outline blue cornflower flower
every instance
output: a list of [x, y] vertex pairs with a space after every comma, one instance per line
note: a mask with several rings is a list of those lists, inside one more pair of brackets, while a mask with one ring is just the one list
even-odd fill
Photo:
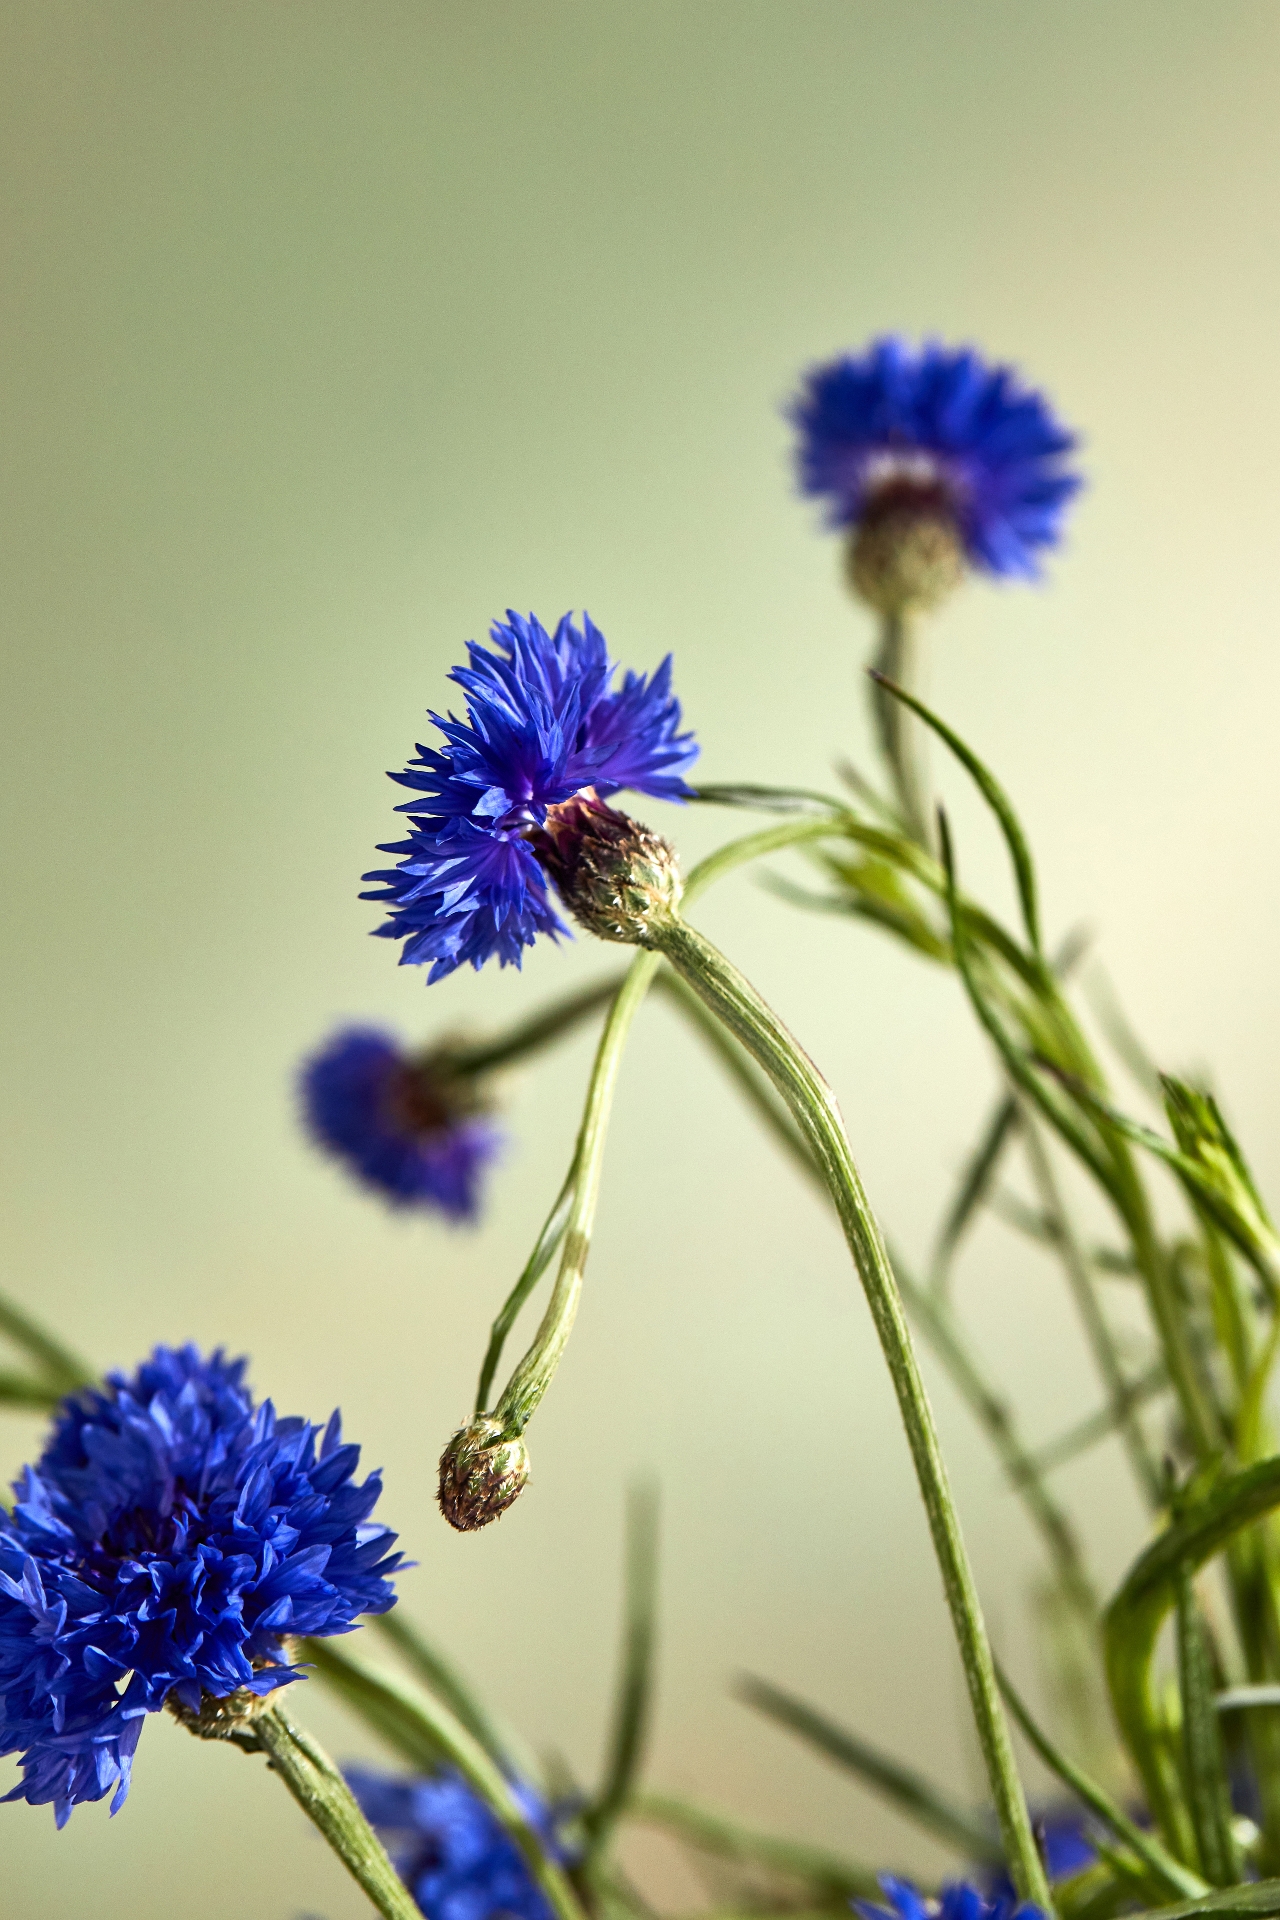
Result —
[[428, 981], [439, 980], [465, 961], [477, 969], [490, 957], [515, 966], [540, 932], [556, 937], [566, 929], [549, 901], [546, 878], [526, 836], [546, 825], [549, 811], [585, 792], [602, 797], [627, 788], [667, 800], [688, 797], [682, 775], [698, 754], [691, 732], [680, 732], [681, 708], [672, 693], [670, 655], [650, 678], [627, 671], [619, 687], [603, 636], [586, 615], [579, 630], [567, 614], [550, 635], [535, 618], [511, 613], [491, 629], [493, 651], [471, 642], [468, 665], [449, 676], [465, 691], [467, 719], [429, 715], [445, 738], [442, 748], [420, 746], [406, 770], [391, 776], [416, 796], [396, 809], [411, 816], [410, 837], [379, 849], [402, 856], [396, 867], [363, 876], [384, 884], [361, 897], [388, 902], [390, 917], [376, 932], [405, 942], [401, 964], [432, 963]]
[[882, 1875], [879, 1881], [889, 1904], [886, 1908], [864, 1900], [851, 1901], [851, 1907], [865, 1920], [1045, 1920], [1042, 1910], [1032, 1903], [1019, 1904], [1014, 1896], [990, 1898], [973, 1885], [961, 1882], [945, 1884], [936, 1900], [927, 1898], [910, 1883], [889, 1875]]
[[801, 491], [827, 501], [829, 524], [835, 528], [864, 527], [883, 515], [926, 514], [951, 526], [971, 564], [994, 575], [1036, 577], [1038, 550], [1057, 544], [1066, 505], [1082, 482], [1064, 463], [1078, 442], [1058, 420], [1043, 395], [1021, 384], [1012, 367], [988, 364], [973, 349], [948, 349], [933, 341], [915, 349], [899, 337], [876, 339], [861, 356], [845, 355], [810, 371], [788, 415], [798, 430], [797, 467]]
[[476, 1108], [474, 1088], [438, 1070], [441, 1056], [407, 1054], [390, 1034], [370, 1027], [338, 1030], [303, 1067], [299, 1082], [304, 1119], [316, 1142], [345, 1162], [358, 1178], [398, 1206], [431, 1208], [456, 1221], [473, 1219], [478, 1212], [481, 1175], [501, 1146], [502, 1132]]
[[382, 1488], [378, 1473], [354, 1482], [360, 1449], [343, 1443], [337, 1412], [322, 1432], [299, 1418], [279, 1419], [270, 1401], [256, 1407], [243, 1379], [246, 1362], [159, 1347], [131, 1379], [111, 1375], [104, 1390], [87, 1390], [64, 1402], [42, 1457], [16, 1484], [13, 1513], [0, 1515], [0, 1753], [21, 1753], [25, 1777], [7, 1798], [54, 1804], [59, 1827], [77, 1802], [102, 1798], [114, 1784], [113, 1813], [124, 1801], [144, 1716], [172, 1701], [194, 1715], [206, 1694], [222, 1700], [240, 1689], [258, 1697], [301, 1676], [288, 1661], [286, 1635], [346, 1633], [362, 1613], [387, 1611], [396, 1598], [388, 1579], [402, 1556], [387, 1553], [395, 1534], [366, 1523]]
[[[492, 1811], [460, 1776], [450, 1771], [431, 1778], [399, 1779], [366, 1769], [348, 1769], [346, 1778], [367, 1819], [380, 1835], [398, 1872], [428, 1920], [495, 1920], [498, 1915], [513, 1915], [518, 1920], [554, 1920], [551, 1906], [533, 1878], [521, 1852]], [[550, 1858], [564, 1866], [572, 1856], [558, 1829], [569, 1810], [547, 1807], [530, 1787], [516, 1782], [512, 1790]]]

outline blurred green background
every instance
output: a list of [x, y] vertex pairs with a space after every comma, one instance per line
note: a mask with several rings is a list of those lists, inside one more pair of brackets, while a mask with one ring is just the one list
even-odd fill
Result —
[[[390, 784], [464, 644], [505, 608], [589, 608], [624, 661], [648, 668], [670, 647], [707, 778], [825, 782], [837, 754], [869, 752], [857, 671], [870, 636], [839, 590], [835, 551], [792, 495], [781, 407], [802, 365], [887, 327], [969, 341], [1020, 364], [1084, 433], [1089, 484], [1046, 590], [970, 588], [939, 624], [932, 695], [1008, 781], [1036, 841], [1053, 932], [1081, 919], [1162, 1062], [1210, 1063], [1272, 1197], [1280, 1170], [1272, 1000], [1280, 913], [1273, 808], [1277, 611], [1279, 14], [1271, 4], [666, 0], [93, 4], [30, 0], [0, 12], [3, 370], [2, 1282], [104, 1365], [130, 1365], [159, 1337], [250, 1350], [259, 1391], [319, 1418], [339, 1399], [415, 1561], [405, 1601], [536, 1745], [596, 1765], [614, 1654], [624, 1486], [655, 1472], [665, 1496], [663, 1685], [650, 1780], [892, 1865], [939, 1864], [906, 1829], [727, 1698], [743, 1666], [794, 1686], [966, 1793], [977, 1784], [941, 1600], [881, 1364], [837, 1235], [661, 1007], [644, 1014], [620, 1096], [586, 1301], [563, 1371], [531, 1433], [536, 1483], [499, 1529], [452, 1536], [431, 1499], [438, 1447], [467, 1408], [485, 1334], [566, 1164], [590, 1044], [586, 1038], [512, 1085], [513, 1144], [478, 1233], [389, 1218], [310, 1152], [294, 1124], [294, 1063], [341, 1016], [379, 1017], [406, 1034], [501, 1022], [615, 961], [586, 942], [431, 989], [376, 941], [356, 881], [392, 828]], [[855, 927], [793, 915], [741, 878], [700, 916], [792, 1021], [836, 1082], [875, 1203], [906, 1249], [919, 1254], [995, 1080], [954, 985]], [[163, 1724], [148, 1725], [125, 1813], [3, 1810], [4, 1915], [353, 1920], [362, 1903], [262, 1766]], [[991, 1230], [965, 1264], [964, 1309], [1039, 1437], [1096, 1401], [1054, 1270]], [[1031, 1680], [1022, 1605], [1038, 1554], [962, 1411], [939, 1385], [939, 1411], [995, 1636]], [[1141, 1538], [1116, 1455], [1108, 1449], [1063, 1476], [1108, 1580]], [[950, 780], [968, 878], [1005, 885], [990, 831]], [[339, 1753], [366, 1747], [313, 1686], [298, 1707]], [[692, 853], [740, 823], [648, 809]], [[634, 1856], [674, 1902], [697, 1897], [661, 1845]], [[5, 1476], [36, 1442], [36, 1424], [4, 1417]]]

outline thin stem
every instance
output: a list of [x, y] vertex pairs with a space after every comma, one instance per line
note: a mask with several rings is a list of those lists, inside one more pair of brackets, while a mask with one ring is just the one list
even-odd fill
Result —
[[755, 1865], [811, 1883], [846, 1899], [852, 1896], [878, 1897], [882, 1890], [875, 1870], [806, 1844], [753, 1832], [720, 1814], [669, 1796], [643, 1795], [633, 1800], [627, 1809], [629, 1820], [665, 1829], [692, 1847], [731, 1861]]
[[497, 1764], [508, 1773], [515, 1770], [506, 1739], [500, 1734], [483, 1706], [452, 1665], [405, 1615], [402, 1603], [388, 1613], [370, 1617], [368, 1623], [392, 1645], [419, 1679], [447, 1705]]
[[[925, 732], [907, 708], [873, 681], [871, 695], [872, 709], [882, 749], [891, 774], [901, 814], [912, 836], [925, 848], [931, 845], [932, 815], [925, 761]], [[910, 693], [918, 691], [920, 645], [916, 618], [905, 611], [883, 613], [875, 670]]]
[[273, 1704], [254, 1720], [253, 1732], [270, 1756], [270, 1764], [385, 1920], [422, 1920], [417, 1903], [400, 1878], [334, 1762], [314, 1740], [287, 1717], [281, 1705]]
[[952, 1617], [1010, 1872], [1022, 1897], [1051, 1910], [1049, 1887], [1033, 1835], [1001, 1705], [979, 1600], [949, 1485], [933, 1418], [884, 1243], [858, 1175], [834, 1093], [802, 1049], [742, 975], [713, 946], [683, 920], [675, 917], [653, 929], [662, 953], [751, 1052], [790, 1109], [827, 1182], [862, 1282], [897, 1396]]
[[510, 1438], [522, 1434], [553, 1377], [571, 1332], [580, 1298], [595, 1216], [609, 1119], [623, 1053], [632, 1022], [659, 964], [658, 955], [642, 951], [635, 955], [610, 1010], [594, 1062], [576, 1148], [573, 1195], [564, 1234], [561, 1263], [552, 1296], [532, 1344], [510, 1378], [493, 1414]]
[[1028, 1163], [1041, 1206], [1054, 1228], [1054, 1242], [1108, 1398], [1112, 1417], [1126, 1447], [1135, 1476], [1151, 1507], [1158, 1508], [1164, 1498], [1159, 1472], [1147, 1446], [1138, 1415], [1136, 1394], [1122, 1367], [1096, 1289], [1087, 1254], [1080, 1243], [1062, 1197], [1053, 1166], [1034, 1117], [1023, 1107], [1021, 1133]]
[[545, 1047], [607, 1005], [617, 992], [625, 976], [619, 972], [565, 997], [538, 1011], [506, 1032], [485, 1041], [449, 1050], [446, 1055], [447, 1070], [455, 1076], [476, 1077], [504, 1067]]
[[493, 1323], [490, 1340], [477, 1387], [476, 1412], [481, 1413], [487, 1409], [491, 1388], [507, 1337], [521, 1309], [543, 1274], [565, 1234], [575, 1193], [578, 1159], [576, 1154], [565, 1181], [524, 1270]]

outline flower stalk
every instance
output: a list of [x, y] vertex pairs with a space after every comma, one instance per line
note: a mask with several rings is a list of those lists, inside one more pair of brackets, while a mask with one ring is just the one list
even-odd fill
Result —
[[674, 915], [654, 926], [654, 940], [660, 952], [752, 1054], [784, 1099], [820, 1168], [835, 1205], [864, 1288], [899, 1403], [962, 1660], [973, 1713], [1010, 1870], [1021, 1897], [1051, 1910], [1049, 1888], [1032, 1830], [1006, 1724], [979, 1601], [927, 1396], [884, 1243], [860, 1180], [834, 1093], [808, 1056], [749, 983], [716, 948], [682, 918]]

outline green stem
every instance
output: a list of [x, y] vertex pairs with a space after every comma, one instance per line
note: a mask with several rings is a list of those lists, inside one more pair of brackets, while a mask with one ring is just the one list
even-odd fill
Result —
[[408, 1620], [401, 1604], [388, 1613], [370, 1617], [368, 1623], [390, 1643], [423, 1683], [445, 1703], [497, 1764], [507, 1773], [516, 1771], [505, 1737], [500, 1734], [481, 1703], [448, 1660], [428, 1642], [414, 1623]]
[[661, 952], [745, 1046], [778, 1089], [823, 1173], [861, 1278], [897, 1396], [952, 1617], [1009, 1868], [1022, 1897], [1050, 1910], [1049, 1887], [1033, 1835], [1006, 1725], [979, 1602], [930, 1408], [885, 1247], [858, 1175], [835, 1096], [812, 1062], [744, 977], [707, 940], [682, 919], [673, 917], [652, 929]]
[[417, 1903], [402, 1881], [334, 1763], [313, 1738], [291, 1722], [280, 1704], [273, 1704], [254, 1720], [253, 1732], [270, 1756], [270, 1765], [385, 1920], [422, 1920]]
[[[921, 725], [904, 705], [873, 681], [871, 695], [873, 715], [884, 755], [892, 777], [899, 808], [910, 833], [923, 847], [931, 846], [932, 820], [924, 751], [925, 735]], [[875, 665], [878, 672], [910, 693], [917, 690], [920, 647], [917, 619], [908, 612], [883, 613]]]
[[875, 1870], [809, 1845], [754, 1832], [717, 1813], [668, 1796], [644, 1795], [632, 1800], [627, 1810], [629, 1820], [665, 1829], [694, 1848], [734, 1862], [759, 1866], [815, 1885], [846, 1900], [858, 1896], [878, 1898], [882, 1891]]
[[641, 1765], [650, 1715], [657, 1594], [657, 1500], [653, 1487], [634, 1487], [628, 1500], [625, 1632], [623, 1651], [607, 1765], [601, 1790], [583, 1818], [588, 1836], [585, 1864], [589, 1867], [602, 1855], [616, 1821], [630, 1798]]
[[[569, 1338], [579, 1302], [598, 1198], [602, 1165], [613, 1096], [630, 1027], [660, 963], [656, 953], [637, 952], [616, 991], [595, 1056], [573, 1160], [564, 1188], [573, 1190], [563, 1236], [561, 1263], [553, 1293], [532, 1343], [512, 1375], [493, 1413], [511, 1438], [522, 1433], [550, 1383]], [[809, 840], [844, 834], [844, 821], [834, 818], [799, 818], [747, 835], [718, 849], [691, 872], [685, 886], [686, 900], [745, 863]], [[543, 1248], [558, 1210], [554, 1209], [527, 1269], [495, 1324], [490, 1350], [495, 1370], [510, 1309], [512, 1318], [530, 1289], [523, 1284]]]
[[1053, 1225], [1055, 1245], [1109, 1401], [1113, 1420], [1123, 1439], [1136, 1479], [1152, 1508], [1162, 1505], [1163, 1491], [1158, 1468], [1149, 1451], [1139, 1418], [1133, 1386], [1123, 1371], [1098, 1295], [1088, 1257], [1075, 1231], [1036, 1120], [1023, 1105], [1021, 1132], [1029, 1168], [1043, 1211]]
[[540, 1010], [504, 1033], [488, 1040], [448, 1050], [445, 1059], [449, 1072], [458, 1077], [477, 1077], [504, 1067], [541, 1049], [593, 1015], [608, 1003], [618, 991], [625, 975], [618, 973], [563, 998]]
[[478, 1383], [475, 1409], [478, 1415], [487, 1409], [491, 1388], [506, 1340], [522, 1307], [537, 1284], [565, 1235], [576, 1190], [578, 1157], [576, 1153], [573, 1163], [526, 1266], [492, 1325], [490, 1341]]

